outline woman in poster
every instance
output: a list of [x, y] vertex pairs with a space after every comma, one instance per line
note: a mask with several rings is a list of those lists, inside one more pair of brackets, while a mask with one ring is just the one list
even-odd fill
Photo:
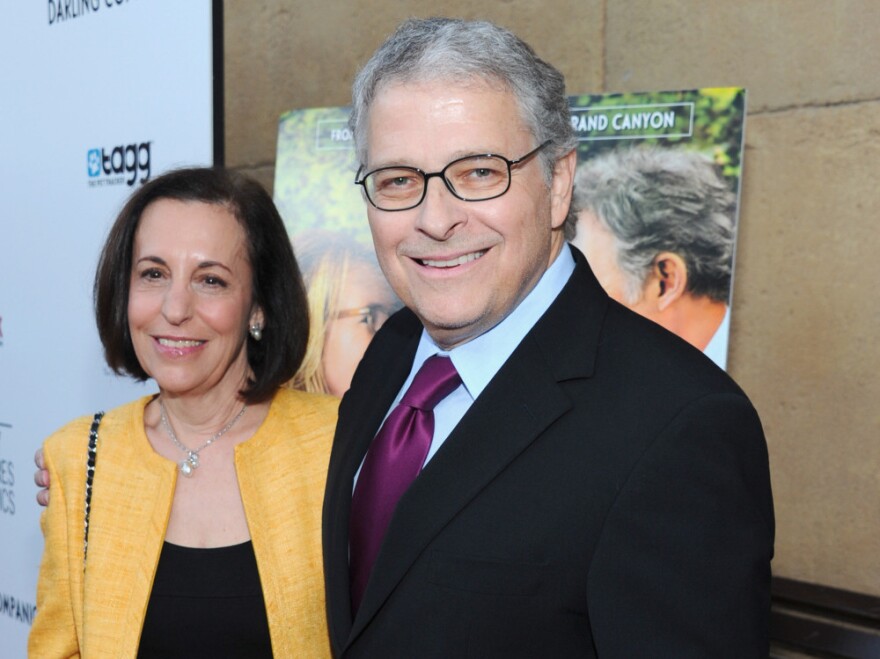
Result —
[[309, 342], [303, 362], [292, 383], [294, 388], [341, 397], [349, 387], [355, 370], [372, 338], [388, 317], [400, 308], [400, 304], [380, 270], [373, 249], [340, 232], [319, 230], [310, 230], [297, 235], [293, 240], [298, 261], [302, 269], [309, 300], [310, 329]]

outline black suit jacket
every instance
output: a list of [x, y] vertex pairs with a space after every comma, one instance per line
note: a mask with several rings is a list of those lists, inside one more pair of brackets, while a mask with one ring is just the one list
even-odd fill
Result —
[[323, 533], [328, 620], [334, 655], [341, 657], [733, 657], [767, 657], [770, 571], [774, 525], [766, 446], [759, 419], [745, 395], [727, 375], [687, 343], [607, 298], [580, 253], [575, 250], [576, 270], [560, 295], [513, 353], [397, 505], [357, 617], [351, 618], [348, 573], [348, 526], [353, 477], [384, 416], [410, 370], [422, 326], [408, 309], [394, 316], [374, 338], [341, 404], [324, 502]]

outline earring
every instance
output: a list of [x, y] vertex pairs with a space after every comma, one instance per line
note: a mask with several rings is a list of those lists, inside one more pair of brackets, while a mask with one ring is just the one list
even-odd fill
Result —
[[255, 341], [260, 341], [262, 338], [262, 327], [259, 323], [255, 323], [250, 326], [250, 334]]

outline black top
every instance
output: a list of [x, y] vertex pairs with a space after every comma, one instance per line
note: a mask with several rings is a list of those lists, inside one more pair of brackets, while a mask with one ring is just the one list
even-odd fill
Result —
[[256, 561], [251, 541], [236, 545], [209, 549], [184, 547], [164, 542], [142, 630], [138, 656], [143, 659], [156, 658], [242, 657], [253, 658], [272, 657], [269, 629]]

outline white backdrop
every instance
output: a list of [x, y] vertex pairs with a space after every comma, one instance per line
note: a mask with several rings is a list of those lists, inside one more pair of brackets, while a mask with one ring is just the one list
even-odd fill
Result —
[[91, 287], [97, 255], [109, 225], [125, 198], [147, 177], [182, 164], [211, 164], [214, 160], [214, 111], [212, 15], [220, 5], [207, 0], [17, 0], [4, 4], [0, 26], [0, 659], [25, 657], [27, 636], [35, 609], [35, 589], [42, 544], [33, 480], [32, 455], [45, 436], [72, 418], [115, 406], [155, 387], [150, 383], [139, 385], [111, 374], [104, 364], [92, 316]]

